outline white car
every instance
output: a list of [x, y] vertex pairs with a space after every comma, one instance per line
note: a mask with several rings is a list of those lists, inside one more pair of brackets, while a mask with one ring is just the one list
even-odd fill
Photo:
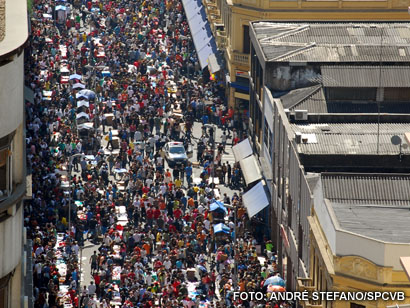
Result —
[[188, 157], [184, 147], [184, 144], [181, 142], [169, 142], [164, 146], [165, 157], [167, 161], [170, 168], [176, 167], [175, 166], [175, 165], [180, 164], [186, 166], [188, 161]]

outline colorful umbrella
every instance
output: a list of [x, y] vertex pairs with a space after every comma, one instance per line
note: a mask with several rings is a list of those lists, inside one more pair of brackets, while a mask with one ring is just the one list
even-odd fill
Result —
[[286, 292], [286, 289], [284, 287], [276, 285], [269, 285], [267, 289], [268, 292]]
[[265, 280], [264, 285], [265, 286], [269, 285], [273, 285], [285, 287], [285, 281], [279, 276], [272, 276]]

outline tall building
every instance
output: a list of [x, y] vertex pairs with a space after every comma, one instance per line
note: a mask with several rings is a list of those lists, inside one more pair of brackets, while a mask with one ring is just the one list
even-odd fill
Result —
[[249, 22], [259, 20], [294, 21], [342, 21], [357, 20], [368, 21], [379, 20], [404, 21], [410, 19], [408, 12], [409, 0], [356, 1], [344, 0], [327, 1], [319, 0], [291, 0], [279, 1], [257, 0], [205, 0], [204, 4], [218, 48], [224, 52], [228, 74], [227, 79], [228, 86], [227, 93], [229, 97], [229, 105], [234, 106], [238, 117], [243, 115], [249, 107], [249, 81], [248, 72], [250, 68], [250, 53]]
[[0, 308], [23, 307], [23, 286], [25, 267], [23, 259], [23, 200], [26, 190], [25, 145], [24, 96], [24, 46], [28, 38], [27, 5], [25, 0], [0, 1]]
[[[250, 133], [254, 149], [271, 192], [270, 216], [273, 242], [278, 251], [279, 267], [289, 289], [306, 288], [312, 290], [371, 290], [378, 286], [390, 291], [404, 289], [409, 292], [399, 260], [410, 248], [410, 244], [397, 232], [379, 223], [366, 223], [364, 213], [371, 212], [382, 220], [391, 211], [393, 220], [406, 219], [406, 192], [410, 187], [408, 176], [410, 172], [410, 148], [403, 146], [410, 129], [410, 51], [410, 24], [397, 22], [388, 23], [308, 22], [299, 23], [279, 22], [252, 22], [250, 30], [252, 64], [250, 82]], [[364, 267], [373, 273], [369, 276], [361, 275], [361, 284], [351, 283], [358, 276], [351, 273]], [[345, 219], [356, 214], [354, 224], [349, 225]], [[380, 183], [388, 183], [399, 178], [396, 184], [390, 187]], [[311, 304], [326, 307], [333, 304], [320, 302]], [[319, 188], [324, 180], [329, 190]], [[375, 254], [383, 255], [383, 259], [374, 259]], [[379, 307], [382, 303], [374, 303], [368, 307]], [[397, 187], [397, 194], [389, 188]], [[363, 214], [361, 205], [367, 208]]]

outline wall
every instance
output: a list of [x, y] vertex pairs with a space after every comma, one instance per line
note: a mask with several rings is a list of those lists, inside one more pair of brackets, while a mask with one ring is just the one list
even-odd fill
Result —
[[11, 62], [0, 67], [0, 136], [4, 136], [16, 130], [18, 126], [22, 123], [24, 111], [23, 106], [24, 101], [23, 96], [23, 90], [24, 76], [23, 63], [24, 55], [22, 52], [18, 57], [16, 54], [14, 61]]
[[337, 231], [337, 255], [343, 256], [344, 255], [358, 255], [369, 260], [378, 265], [382, 266], [393, 267], [393, 270], [402, 270], [400, 263], [399, 257], [410, 255], [410, 244], [404, 244], [386, 243], [362, 236], [344, 231]]
[[9, 273], [19, 264], [22, 252], [22, 233], [23, 211], [23, 206], [20, 207], [13, 216], [0, 223], [0, 277], [3, 277]]
[[293, 89], [298, 88], [306, 87], [314, 84], [313, 80], [321, 80], [319, 71], [319, 67], [307, 66], [292, 66], [280, 64], [278, 65], [269, 64], [269, 67], [266, 73], [266, 83], [269, 87], [275, 91], [285, 91]]
[[[287, 117], [279, 100], [274, 100], [268, 87], [264, 87], [264, 95], [263, 102], [264, 118], [269, 126], [273, 128], [273, 150], [271, 154], [273, 170], [272, 207], [274, 210], [272, 214], [276, 217], [277, 221], [272, 221], [272, 226], [273, 234], [278, 236], [278, 226], [282, 224], [286, 233], [289, 243], [289, 247], [284, 246], [283, 249], [279, 249], [278, 255], [280, 260], [287, 254], [291, 261], [292, 268], [287, 269], [292, 275], [287, 286], [296, 289], [296, 277], [307, 277], [308, 273], [310, 252], [309, 233], [309, 225], [307, 217], [311, 215], [312, 194], [309, 187], [305, 176], [303, 167], [300, 162], [296, 148], [294, 146], [294, 135], [292, 131]], [[279, 237], [278, 244], [280, 248], [283, 243], [283, 239]], [[267, 151], [264, 146], [262, 153]]]
[[322, 185], [321, 181], [319, 180], [315, 187], [313, 194], [314, 194], [314, 210], [319, 221], [321, 229], [326, 236], [327, 241], [331, 250], [334, 256], [336, 253], [336, 229], [333, 221], [331, 217], [335, 215], [330, 215], [328, 206], [323, 198], [323, 194]]
[[341, 229], [333, 212], [332, 207], [329, 201], [323, 198], [323, 194], [321, 182], [320, 180], [314, 189], [314, 208], [321, 227], [333, 254], [337, 256], [350, 256], [348, 255], [360, 256], [380, 266], [391, 267], [395, 270], [402, 270], [400, 263], [399, 256], [410, 255], [410, 244], [405, 244], [387, 243], [363, 236]]

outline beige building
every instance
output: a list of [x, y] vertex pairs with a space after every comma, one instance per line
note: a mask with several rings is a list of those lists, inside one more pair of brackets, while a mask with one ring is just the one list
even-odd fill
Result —
[[[406, 225], [409, 221], [410, 147], [401, 147], [391, 139], [406, 140], [410, 125], [410, 111], [408, 103], [410, 96], [410, 55], [408, 51], [410, 44], [410, 22], [359, 23], [341, 22], [251, 22], [251, 96], [249, 134], [271, 192], [270, 213], [272, 241], [277, 250], [279, 271], [286, 280], [287, 290], [350, 291], [405, 291], [407, 298], [403, 305], [409, 303], [410, 287], [399, 257], [410, 255], [408, 234]], [[383, 307], [396, 303], [379, 301], [337, 301], [305, 303], [307, 307]]]
[[23, 283], [26, 270], [23, 254], [23, 200], [26, 190], [25, 145], [24, 132], [25, 128], [24, 119], [24, 45], [28, 38], [27, 7], [25, 0], [12, 0], [5, 2], [0, 0], [0, 308], [23, 307], [25, 301], [23, 295]]
[[397, 21], [402, 20], [410, 20], [408, 12], [409, 0], [356, 1], [348, 0], [323, 1], [319, 0], [270, 1], [266, 0], [207, 0], [203, 2], [219, 49], [224, 51], [229, 84], [227, 91], [230, 106], [235, 106], [236, 111], [249, 110], [249, 89], [248, 72], [250, 68], [249, 53], [250, 55], [249, 22], [258, 20], [297, 21], [356, 20], [370, 21], [383, 20]]

